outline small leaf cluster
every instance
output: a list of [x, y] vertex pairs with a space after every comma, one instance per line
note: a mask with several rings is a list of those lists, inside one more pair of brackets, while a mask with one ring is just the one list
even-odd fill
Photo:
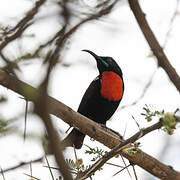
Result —
[[170, 135], [172, 135], [175, 129], [176, 129], [177, 121], [175, 117], [175, 114], [173, 113], [165, 113], [164, 110], [160, 111], [154, 110], [156, 111], [149, 110], [151, 109], [147, 106], [149, 105], [145, 105], [145, 107], [143, 107], [143, 109], [145, 112], [146, 113], [141, 113], [141, 115], [145, 116], [145, 119], [149, 122], [151, 121], [153, 117], [159, 117], [160, 121], [161, 119], [162, 125], [163, 125], [162, 130], [166, 132]]
[[162, 117], [164, 114], [164, 110], [160, 111], [154, 110], [156, 111], [151, 110], [149, 106], [148, 106], [146, 103], [144, 108], [143, 106], [143, 111], [144, 109], [145, 113], [141, 113], [141, 115], [145, 116], [145, 118], [148, 122], [152, 121], [152, 118], [156, 116]]
[[142, 151], [139, 149], [138, 148], [140, 144], [138, 143], [134, 143], [134, 146], [126, 148], [123, 149], [123, 152], [132, 156], [136, 154], [136, 153], [140, 153]]
[[163, 130], [169, 134], [170, 135], [172, 135], [174, 131], [176, 128], [177, 122], [174, 116], [174, 113], [165, 113], [163, 118], [162, 119], [163, 126]]
[[91, 165], [84, 166], [86, 165], [83, 164], [83, 160], [84, 159], [80, 158], [75, 161], [71, 159], [66, 159], [67, 164], [68, 164], [71, 169], [72, 172], [76, 174], [80, 172], [84, 172], [85, 171], [91, 167]]
[[93, 148], [92, 148], [88, 146], [87, 145], [88, 149], [88, 150], [85, 151], [85, 153], [91, 155], [96, 155], [90, 160], [94, 162], [95, 161], [98, 159], [99, 159], [104, 156], [107, 155], [108, 152], [103, 150], [104, 149], [97, 148], [99, 147]]

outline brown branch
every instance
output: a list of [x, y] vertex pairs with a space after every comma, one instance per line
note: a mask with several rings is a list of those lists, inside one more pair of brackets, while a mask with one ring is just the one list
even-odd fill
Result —
[[[48, 112], [58, 117], [70, 125], [78, 129], [85, 134], [102, 143], [106, 146], [110, 148], [114, 148], [122, 142], [116, 134], [103, 128], [98, 124], [85, 117], [77, 112], [73, 111], [72, 109], [60, 102], [53, 98], [49, 96], [47, 97], [48, 101]], [[133, 154], [133, 155], [126, 153], [122, 151], [122, 155], [125, 157], [131, 162], [141, 167], [150, 173], [157, 177], [159, 177], [165, 180], [173, 179], [174, 180], [180, 180], [180, 173], [147, 154], [139, 149], [138, 148], [138, 153]], [[40, 96], [40, 92], [36, 89], [29, 85], [13, 77], [2, 71], [0, 71], [0, 84], [12, 90], [32, 101], [36, 101], [37, 97]]]
[[[66, 162], [64, 158], [64, 156], [62, 152], [62, 147], [60, 146], [61, 142], [57, 132], [53, 125], [52, 121], [48, 112], [48, 98], [45, 93], [46, 92], [46, 88], [44, 87], [43, 89], [42, 86], [40, 90], [41, 94], [38, 93], [38, 95], [34, 100], [35, 108], [34, 108], [37, 115], [41, 116], [40, 117], [43, 121], [45, 126], [48, 133], [48, 137], [50, 141], [51, 147], [52, 150], [60, 170], [60, 172], [64, 178], [64, 179], [68, 180], [72, 180], [72, 177], [69, 170], [69, 167]], [[47, 82], [48, 84], [48, 81]]]
[[[47, 131], [48, 133], [48, 137], [50, 141], [52, 150], [53, 150], [54, 155], [57, 163], [59, 167], [60, 172], [64, 178], [64, 179], [68, 180], [72, 180], [72, 177], [69, 170], [69, 167], [66, 162], [64, 158], [64, 156], [62, 152], [62, 147], [60, 145], [61, 142], [57, 132], [55, 128], [54, 129], [53, 124], [51, 120], [49, 115], [47, 114], [48, 112], [46, 111], [47, 109], [46, 106], [43, 106], [42, 103], [46, 103], [46, 101], [42, 101], [42, 98], [46, 96], [41, 96], [43, 97], [36, 99], [39, 101], [34, 101], [37, 103], [35, 103], [37, 114], [40, 116], [44, 123]], [[47, 98], [48, 97], [44, 98], [47, 99]], [[46, 109], [44, 109], [45, 107]]]
[[164, 69], [167, 74], [169, 78], [175, 86], [179, 92], [180, 90], [180, 78], [176, 71], [170, 63], [170, 62], [167, 57], [162, 48], [157, 40], [150, 27], [140, 6], [138, 0], [128, 0], [131, 10], [132, 10], [137, 21], [141, 30], [145, 37], [152, 51], [156, 57], [158, 62], [158, 65]]

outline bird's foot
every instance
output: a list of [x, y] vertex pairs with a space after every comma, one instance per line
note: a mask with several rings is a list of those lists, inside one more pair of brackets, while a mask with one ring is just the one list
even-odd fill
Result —
[[108, 127], [104, 124], [100, 124], [102, 128], [104, 128], [111, 131], [112, 132], [116, 134], [121, 138], [119, 139], [123, 139], [123, 136], [118, 132]]

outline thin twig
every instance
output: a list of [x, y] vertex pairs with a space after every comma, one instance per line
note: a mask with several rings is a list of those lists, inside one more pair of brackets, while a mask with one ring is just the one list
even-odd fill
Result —
[[50, 165], [46, 156], [45, 157], [47, 164], [47, 166], [50, 172], [52, 179], [55, 180], [54, 176], [53, 175], [52, 171], [50, 167]]
[[32, 160], [30, 163], [30, 174], [32, 177]]
[[77, 163], [78, 159], [75, 147], [73, 147], [75, 158]]
[[24, 173], [24, 175], [25, 175], [36, 180], [42, 180], [31, 175]]
[[30, 161], [25, 162], [21, 162], [16, 165], [13, 166], [3, 170], [4, 173], [10, 171], [14, 170], [21, 167], [29, 164], [30, 163], [34, 163], [41, 162], [42, 161], [44, 156], [41, 157]]
[[56, 167], [48, 166], [42, 166], [48, 168], [49, 168], [60, 171], [60, 169]]
[[107, 162], [106, 163], [106, 164], [117, 167], [122, 168], [124, 168], [124, 166], [122, 166], [115, 164]]
[[25, 142], [26, 136], [27, 122], [28, 106], [28, 100], [26, 100], [25, 110], [25, 114], [24, 117], [25, 115], [24, 123], [25, 121], [24, 128], [24, 140]]
[[127, 166], [123, 168], [119, 171], [112, 175], [115, 176], [127, 168], [131, 166], [131, 164], [127, 165]]
[[136, 180], [138, 180], [138, 178], [136, 173], [135, 166], [133, 164], [132, 166], [134, 174]]
[[1, 169], [1, 173], [3, 178], [3, 180], [5, 180], [4, 172], [2, 168], [0, 168]]
[[132, 178], [132, 177], [129, 170], [125, 161], [124, 157], [120, 154], [120, 156], [125, 166], [126, 167], [127, 167], [126, 169], [128, 174], [131, 180]]

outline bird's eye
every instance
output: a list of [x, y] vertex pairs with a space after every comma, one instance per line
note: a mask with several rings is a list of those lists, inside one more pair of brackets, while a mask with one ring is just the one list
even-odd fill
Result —
[[104, 67], [109, 67], [109, 65], [106, 61], [102, 60], [102, 63], [106, 66]]

